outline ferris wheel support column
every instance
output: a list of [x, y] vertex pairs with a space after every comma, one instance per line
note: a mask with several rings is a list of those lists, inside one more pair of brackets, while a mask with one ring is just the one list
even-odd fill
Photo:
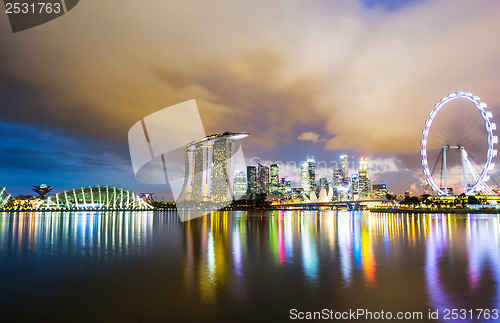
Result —
[[466, 174], [466, 167], [467, 163], [466, 161], [467, 155], [465, 150], [465, 146], [460, 148], [461, 152], [462, 171], [463, 175], [463, 193], [466, 194], [467, 194]]
[[443, 162], [444, 180], [444, 188], [445, 196], [448, 196], [447, 181], [446, 161], [446, 149], [450, 146], [444, 146], [442, 147], [443, 151]]

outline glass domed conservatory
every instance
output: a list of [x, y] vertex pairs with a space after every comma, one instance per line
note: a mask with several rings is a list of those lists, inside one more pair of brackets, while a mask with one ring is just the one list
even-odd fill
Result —
[[97, 186], [70, 190], [50, 196], [40, 205], [39, 209], [64, 209], [87, 210], [98, 210], [141, 209], [154, 209], [151, 205], [146, 202], [136, 194], [127, 190], [121, 188], [104, 186]]
[[7, 203], [11, 195], [7, 193], [5, 187], [0, 187], [0, 208], [5, 206]]

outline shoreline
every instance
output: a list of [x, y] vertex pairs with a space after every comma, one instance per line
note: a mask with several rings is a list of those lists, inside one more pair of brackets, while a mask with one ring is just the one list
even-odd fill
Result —
[[405, 208], [389, 209], [375, 208], [373, 209], [369, 209], [370, 212], [377, 213], [389, 213], [422, 214], [422, 213], [433, 214], [443, 213], [450, 214], [467, 214], [471, 213], [478, 214], [476, 213], [489, 214], [500, 214], [500, 209], [480, 209], [476, 210], [470, 209], [430, 209], [432, 210], [426, 209], [411, 209]]
[[[423, 209], [401, 208], [372, 208], [374, 209], [358, 210], [361, 211], [367, 211], [373, 213], [391, 213], [395, 214], [399, 213], [408, 214], [477, 214], [479, 213], [484, 214], [500, 214], [500, 209], [480, 209], [476, 210], [472, 209]], [[151, 212], [180, 211], [174, 208], [160, 208], [156, 209], [110, 209], [98, 210], [94, 209], [84, 210], [35, 210], [31, 209], [17, 210], [0, 210], [0, 213], [4, 212], [7, 213], [35, 212], [52, 213], [98, 212]], [[243, 208], [239, 209], [231, 209], [219, 210], [222, 211], [251, 211], [255, 210], [264, 211], [277, 211], [280, 209], [270, 208]], [[284, 209], [287, 211], [299, 210], [297, 209]], [[313, 210], [317, 212], [321, 210]]]

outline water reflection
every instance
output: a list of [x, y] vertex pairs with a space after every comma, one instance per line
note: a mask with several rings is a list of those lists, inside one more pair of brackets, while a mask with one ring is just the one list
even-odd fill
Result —
[[[125, 300], [135, 299], [138, 292], [146, 307], [168, 294], [168, 302], [159, 304], [156, 314], [159, 321], [171, 318], [162, 312], [165, 305], [181, 319], [193, 311], [191, 305], [201, 306], [215, 318], [227, 318], [224, 313], [245, 311], [249, 320], [262, 318], [254, 307], [276, 312], [275, 320], [280, 321], [290, 308], [299, 306], [306, 310], [313, 310], [318, 307], [342, 309], [361, 307], [373, 310], [420, 310], [454, 308], [500, 308], [500, 215], [442, 215], [372, 214], [368, 212], [326, 211], [237, 211], [216, 213], [181, 223], [175, 213], [129, 212], [26, 213], [0, 214], [0, 274], [11, 293], [32, 274], [31, 285], [51, 276], [54, 286], [58, 281], [60, 272], [71, 272], [72, 283], [83, 278], [74, 273], [74, 263], [93, 262], [96, 286], [120, 273], [114, 285], [129, 291], [117, 296]], [[101, 268], [117, 259], [124, 260], [107, 271]], [[128, 271], [119, 271], [125, 265], [130, 266]], [[103, 287], [101, 292], [116, 295]], [[31, 304], [38, 304], [38, 299], [33, 297]], [[47, 266], [38, 271], [40, 263]]]
[[[467, 217], [444, 215], [373, 214], [358, 212], [277, 211], [265, 216], [253, 213], [235, 212], [231, 215], [226, 212], [217, 213], [186, 224], [185, 237], [185, 263], [186, 279], [195, 292], [198, 288], [203, 300], [213, 302], [221, 289], [233, 290], [244, 301], [252, 270], [262, 270], [263, 266], [273, 265], [274, 270], [282, 273], [293, 272], [296, 282], [318, 288], [333, 279], [342, 282], [344, 289], [355, 288], [359, 291], [359, 282], [363, 282], [364, 289], [382, 292], [387, 288], [387, 277], [400, 270], [397, 275], [405, 275], [404, 270], [421, 268], [420, 275], [403, 278], [410, 284], [411, 280], [422, 281], [427, 289], [429, 308], [470, 308], [493, 296], [494, 301], [484, 303], [498, 308], [500, 300], [500, 272], [499, 219], [497, 215]], [[489, 281], [495, 282], [486, 289], [485, 284]], [[385, 277], [385, 283], [379, 282], [380, 276]], [[409, 268], [407, 262], [413, 263], [413, 268]], [[249, 262], [261, 262], [257, 266]]]
[[55, 257], [54, 260], [71, 257], [83, 257], [97, 261], [138, 254], [145, 248], [152, 234], [153, 212], [25, 212], [21, 213], [0, 213], [0, 255], [7, 255], [12, 259], [17, 256], [17, 260], [25, 258], [35, 258]]
[[[433, 305], [442, 311], [450, 308], [469, 309], [479, 308], [496, 309], [500, 308], [500, 253], [499, 220], [498, 215], [470, 215], [463, 218], [458, 218], [445, 215], [425, 218], [429, 232], [426, 259], [426, 277], [429, 294]], [[455, 285], [461, 288], [451, 288]]]

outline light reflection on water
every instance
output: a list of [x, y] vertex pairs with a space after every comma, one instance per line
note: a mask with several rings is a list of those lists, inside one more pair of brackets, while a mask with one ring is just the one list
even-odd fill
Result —
[[[233, 212], [217, 212], [212, 215], [181, 223], [175, 213], [131, 212], [25, 213], [0, 214], [0, 277], [9, 277], [9, 284], [22, 283], [23, 276], [19, 272], [51, 277], [53, 269], [72, 271], [72, 263], [91, 262], [95, 271], [85, 279], [103, 279], [99, 271], [117, 259], [121, 261], [116, 268], [133, 268], [134, 274], [122, 273], [115, 284], [129, 285], [132, 280], [136, 287], [122, 287], [116, 298], [134, 298], [140, 285], [149, 287], [137, 305], [150, 319], [184, 318], [188, 320], [198, 318], [195, 303], [208, 318], [226, 319], [231, 315], [244, 315], [248, 320], [259, 318], [259, 311], [254, 311], [255, 307], [273, 309], [277, 320], [285, 320], [289, 309], [298, 307], [303, 310], [365, 308], [373, 310], [409, 311], [440, 309], [500, 308], [500, 224], [498, 215], [442, 215], [372, 214], [367, 212], [327, 211], [237, 211]], [[133, 309], [108, 307], [112, 318], [119, 311], [126, 319], [137, 314]], [[166, 295], [169, 302], [155, 308], [149, 306], [158, 299], [159, 295]], [[99, 291], [112, 294], [111, 286]], [[45, 267], [39, 274], [32, 269], [40, 267]], [[161, 290], [162, 283], [169, 288]]]
[[42, 258], [47, 256], [68, 257], [83, 257], [97, 261], [110, 259], [119, 256], [124, 257], [142, 252], [146, 246], [152, 234], [153, 212], [145, 213], [121, 212], [54, 212], [50, 213], [36, 212], [28, 212], [24, 213], [8, 213], [0, 214], [0, 255], [8, 254], [11, 260], [17, 255], [28, 254]]
[[[478, 302], [480, 309], [482, 304], [489, 304], [486, 308], [495, 309], [500, 309], [500, 253], [499, 220], [498, 215], [493, 216], [485, 215], [470, 215], [458, 220], [448, 215], [441, 215], [428, 218], [427, 224], [429, 229], [425, 271], [428, 291], [433, 306], [441, 310], [453, 308], [472, 308], [469, 304], [472, 301]], [[462, 276], [461, 288], [457, 291], [450, 287], [448, 276]], [[480, 283], [487, 280], [492, 285], [486, 289]]]
[[[265, 261], [268, 256], [273, 266], [282, 274], [288, 266], [301, 273], [295, 280], [295, 284], [307, 284], [318, 288], [328, 281], [325, 276], [341, 272], [335, 279], [342, 281], [342, 287], [337, 287], [331, 294], [346, 292], [352, 289], [359, 293], [365, 293], [371, 289], [375, 292], [385, 293], [388, 275], [400, 275], [409, 280], [421, 281], [426, 290], [426, 308], [443, 310], [451, 308], [466, 309], [479, 307], [500, 308], [500, 244], [498, 215], [423, 215], [381, 214], [338, 212], [307, 212], [279, 211], [263, 219], [240, 212], [235, 212], [232, 217], [224, 213], [202, 219], [200, 230], [194, 229], [194, 222], [187, 224], [186, 239], [191, 241], [201, 234], [200, 245], [186, 244], [186, 269], [197, 263], [200, 273], [210, 272], [210, 280], [190, 276], [186, 278], [191, 286], [196, 281], [202, 282], [199, 293], [214, 298], [216, 291], [235, 277], [242, 277], [244, 269], [249, 263], [255, 248], [264, 247], [258, 251], [260, 260]], [[405, 260], [419, 268], [420, 276], [405, 276]], [[371, 305], [380, 309], [385, 305], [373, 299]], [[214, 236], [219, 236], [219, 246], [213, 243]], [[195, 248], [202, 254], [195, 259]], [[404, 284], [398, 287], [402, 290], [409, 289]], [[224, 249], [232, 249], [232, 253], [224, 253]], [[384, 276], [384, 282], [379, 282], [379, 276]], [[209, 243], [202, 243], [206, 235]], [[481, 281], [483, 286], [479, 292], [478, 287]]]

